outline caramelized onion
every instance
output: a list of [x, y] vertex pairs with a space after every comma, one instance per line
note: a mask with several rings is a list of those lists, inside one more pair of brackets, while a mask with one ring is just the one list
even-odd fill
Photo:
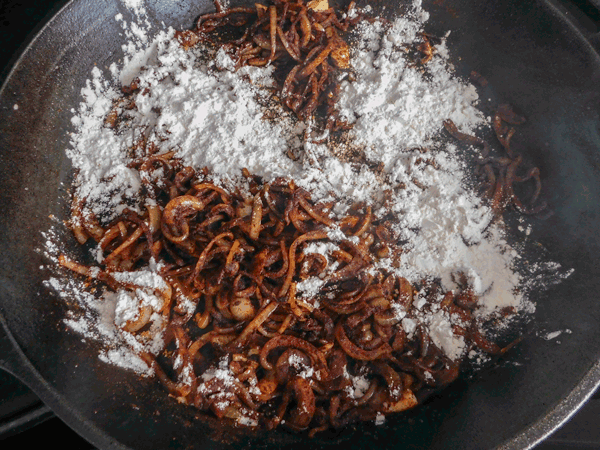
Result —
[[[157, 148], [143, 139], [135, 148], [143, 156], [131, 164], [142, 173], [143, 186], [151, 201], [143, 212], [125, 211], [107, 225], [83, 214], [86, 200], [73, 201], [71, 227], [78, 242], [96, 239], [103, 261], [100, 267], [88, 267], [60, 254], [61, 266], [89, 280], [134, 294], [139, 287], [113, 274], [150, 267], [168, 286], [150, 290], [160, 303], [157, 307], [140, 306], [137, 316], [122, 325], [128, 339], [152, 339], [157, 328], [166, 341], [165, 350], [157, 356], [133, 349], [151, 368], [162, 385], [176, 400], [226, 420], [251, 423], [270, 429], [282, 425], [296, 431], [308, 429], [310, 434], [414, 407], [420, 392], [445, 385], [457, 378], [461, 361], [451, 361], [435, 344], [423, 322], [414, 333], [402, 328], [419, 317], [413, 304], [415, 293], [461, 322], [453, 329], [470, 350], [475, 347], [493, 354], [502, 354], [519, 341], [501, 347], [485, 338], [473, 314], [478, 300], [466, 282], [454, 291], [444, 292], [440, 283], [422, 281], [414, 284], [396, 274], [402, 249], [389, 218], [380, 218], [369, 204], [353, 205], [344, 219], [331, 214], [333, 203], [315, 202], [309, 193], [285, 178], [267, 182], [245, 170], [241, 172], [247, 189], [232, 192], [212, 182], [209, 169], [199, 170], [183, 166], [172, 151], [157, 156]], [[241, 27], [240, 37], [221, 46], [235, 59], [237, 66], [273, 64], [280, 75], [281, 99], [301, 118], [310, 118], [321, 104], [326, 106], [327, 126], [334, 128], [338, 121], [335, 106], [339, 69], [348, 66], [348, 47], [342, 37], [358, 19], [339, 15], [333, 8], [313, 9], [302, 0], [278, 0], [266, 5], [225, 9], [217, 1], [216, 12], [199, 17], [195, 30], [177, 35], [178, 42], [186, 49], [201, 41], [214, 38], [214, 30]], [[522, 211], [534, 213], [541, 190], [540, 171], [536, 168], [522, 170], [523, 158], [512, 153], [513, 127], [523, 120], [507, 106], [501, 106], [494, 118], [494, 129], [506, 156], [491, 158], [484, 140], [460, 132], [450, 120], [443, 125], [454, 138], [481, 148], [480, 161], [493, 208], [498, 211], [510, 204]], [[426, 36], [419, 48], [425, 64], [434, 53]], [[353, 398], [353, 383], [359, 377], [365, 388], [361, 397]], [[530, 183], [532, 194], [527, 200], [517, 188], [519, 183]], [[147, 175], [163, 168], [160, 180]], [[124, 91], [129, 95], [138, 88], [134, 83]]]

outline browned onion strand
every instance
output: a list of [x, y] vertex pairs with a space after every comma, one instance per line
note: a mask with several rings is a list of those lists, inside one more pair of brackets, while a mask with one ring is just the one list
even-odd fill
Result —
[[[482, 152], [477, 162], [478, 166], [476, 173], [480, 175], [485, 184], [485, 196], [491, 200], [491, 206], [499, 216], [510, 204], [518, 211], [525, 214], [538, 214], [547, 208], [547, 203], [538, 201], [541, 191], [541, 181], [539, 168], [533, 167], [526, 169], [522, 169], [522, 156], [513, 152], [511, 145], [511, 140], [517, 129], [508, 125], [520, 125], [525, 123], [525, 118], [516, 114], [509, 104], [500, 104], [494, 116], [492, 122], [493, 128], [497, 138], [507, 156], [495, 157], [490, 156], [490, 145], [481, 138], [460, 132], [452, 121], [448, 119], [443, 123], [449, 134], [458, 140], [467, 144], [482, 147]], [[525, 203], [515, 192], [514, 188], [517, 183], [525, 183], [532, 180], [536, 188]], [[524, 175], [520, 176], [516, 172], [525, 170]]]

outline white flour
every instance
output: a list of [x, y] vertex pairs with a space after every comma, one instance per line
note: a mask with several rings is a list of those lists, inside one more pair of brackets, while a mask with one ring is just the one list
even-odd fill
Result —
[[[127, 0], [123, 2], [134, 10], [142, 24], [126, 23], [120, 15], [115, 18], [122, 23], [128, 42], [123, 46], [126, 56], [123, 67], [111, 66], [114, 82], [107, 81], [97, 68], [82, 93], [83, 101], [72, 118], [76, 129], [67, 152], [78, 172], [76, 195], [89, 201], [89, 212], [108, 221], [123, 211], [125, 200], [136, 202], [141, 185], [140, 173], [126, 166], [135, 156], [127, 152], [144, 134], [163, 152], [173, 151], [186, 164], [197, 168], [208, 167], [224, 185], [234, 184], [243, 167], [269, 181], [284, 175], [310, 191], [314, 199], [339, 198], [334, 212], [341, 215], [352, 201], [365, 201], [373, 205], [378, 216], [392, 211], [397, 219], [395, 227], [401, 241], [406, 242], [399, 269], [393, 269], [385, 259], [379, 264], [414, 282], [424, 279], [440, 279], [444, 289], [457, 288], [453, 276], [463, 272], [481, 300], [480, 316], [486, 317], [504, 307], [533, 312], [533, 307], [517, 289], [526, 281], [513, 267], [519, 254], [506, 243], [502, 230], [492, 223], [492, 211], [464, 185], [468, 174], [455, 146], [442, 143], [443, 120], [452, 119], [463, 132], [475, 133], [488, 125], [477, 107], [478, 97], [474, 87], [452, 74], [445, 45], [440, 45], [424, 75], [406, 61], [403, 45], [415, 42], [428, 16], [416, 0], [411, 13], [386, 27], [379, 22], [359, 25], [351, 61], [357, 81], [343, 81], [338, 106], [341, 116], [354, 125], [348, 136], [354, 147], [362, 149], [366, 161], [382, 163], [383, 173], [376, 173], [365, 164], [352, 164], [336, 157], [330, 143], [316, 144], [302, 138], [312, 132], [310, 124], [302, 124], [280, 107], [269, 105], [272, 68], [246, 67], [235, 72], [227, 69], [233, 64], [223, 52], [208, 60], [205, 49], [184, 50], [173, 38], [174, 30], [162, 31], [151, 40], [142, 0]], [[110, 301], [103, 304], [54, 278], [50, 283], [55, 289], [80, 294], [82, 306], [94, 314], [69, 319], [68, 324], [85, 335], [110, 341], [113, 348], [103, 354], [102, 359], [138, 370], [143, 364], [132, 363], [122, 339], [114, 334], [115, 304], [118, 308], [118, 321], [131, 320], [138, 300], [153, 305], [142, 295], [106, 294]], [[419, 322], [428, 327], [434, 343], [454, 360], [464, 355], [464, 338], [453, 336], [452, 327], [456, 320], [436, 309], [407, 319], [403, 311], [397, 311], [406, 332], [411, 336]], [[131, 83], [137, 77], [141, 92], [134, 96], [136, 109], [118, 112], [127, 117], [127, 124], [115, 130], [105, 125], [105, 119], [120, 96], [118, 85]], [[299, 294], [316, 295], [323, 281], [313, 277], [298, 285]], [[307, 247], [306, 252], [328, 254], [336, 245]], [[155, 352], [161, 342], [144, 343], [126, 341], [129, 346], [152, 345]], [[392, 193], [384, 209], [381, 202], [385, 189]], [[329, 231], [333, 240], [345, 238], [338, 229]], [[295, 161], [286, 156], [290, 150], [302, 156]], [[270, 110], [278, 120], [264, 119]], [[354, 384], [355, 393], [365, 386]]]
[[416, 41], [424, 19], [428, 16], [419, 8], [415, 8], [415, 12], [406, 18], [397, 19], [388, 30], [379, 21], [372, 24], [364, 22], [358, 27], [359, 38], [352, 59], [352, 65], [357, 75], [357, 82], [343, 81], [338, 106], [342, 117], [354, 125], [351, 135], [357, 143], [364, 144], [366, 156], [370, 159], [383, 162], [388, 171], [398, 170], [395, 165], [405, 166], [402, 156], [408, 149], [427, 146], [431, 138], [440, 132], [444, 120], [451, 119], [460, 129], [471, 130], [483, 121], [483, 114], [474, 107], [479, 97], [474, 87], [459, 80], [449, 71], [447, 60], [442, 57], [433, 58], [427, 66], [427, 82], [419, 69], [403, 56], [403, 47]]
[[371, 382], [364, 374], [355, 375], [349, 374], [345, 366], [344, 368], [343, 377], [351, 381], [351, 385], [346, 387], [346, 392], [350, 398], [356, 399], [360, 399], [367, 392]]

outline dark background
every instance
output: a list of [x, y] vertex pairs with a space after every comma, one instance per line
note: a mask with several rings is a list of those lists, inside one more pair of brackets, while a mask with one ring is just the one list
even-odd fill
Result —
[[2, 74], [5, 75], [4, 71], [10, 62], [13, 55], [18, 54], [27, 38], [31, 34], [35, 34], [47, 16], [57, 11], [60, 7], [66, 3], [66, 0], [23, 0], [19, 1], [9, 0], [2, 0], [0, 3], [0, 67], [3, 69]]
[[[93, 448], [66, 426], [63, 422], [47, 413], [39, 414], [36, 419], [2, 433], [1, 423], [11, 422], [14, 417], [2, 415], [2, 411], [21, 403], [31, 410], [44, 408], [26, 388], [7, 374], [0, 372], [0, 448], [11, 449], [39, 443], [41, 437], [49, 445], [56, 442], [63, 448], [88, 450]], [[0, 0], [0, 79], [4, 78], [18, 54], [23, 50], [30, 39], [40, 29], [46, 18], [57, 12], [67, 1], [31, 0], [16, 1], [12, 0]], [[585, 407], [564, 427], [556, 433], [545, 443], [536, 448], [540, 450], [600, 449], [600, 399], [597, 394], [594, 399]], [[568, 6], [576, 15], [580, 9], [587, 13], [587, 17], [582, 16], [581, 20], [585, 23], [586, 28], [600, 24], [600, 13], [591, 6], [596, 1], [574, 0]]]

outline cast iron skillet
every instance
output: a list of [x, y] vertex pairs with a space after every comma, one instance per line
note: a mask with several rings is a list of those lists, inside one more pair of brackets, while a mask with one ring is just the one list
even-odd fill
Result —
[[[0, 255], [0, 317], [6, 336], [0, 337], [0, 366], [21, 378], [68, 424], [99, 448], [110, 449], [278, 447], [295, 448], [371, 447], [418, 448], [521, 449], [531, 447], [566, 420], [594, 390], [600, 379], [600, 307], [597, 300], [600, 282], [600, 56], [552, 2], [543, 0], [525, 2], [521, 0], [424, 2], [432, 17], [426, 31], [440, 35], [451, 29], [449, 43], [458, 72], [464, 76], [474, 69], [488, 78], [490, 86], [482, 91], [482, 107], [508, 101], [529, 119], [514, 142], [526, 159], [540, 167], [545, 181], [545, 197], [554, 214], [545, 220], [534, 218], [531, 239], [554, 260], [576, 270], [568, 280], [536, 296], [538, 307], [534, 320], [538, 331], [573, 330], [559, 345], [535, 337], [535, 330], [494, 368], [467, 380], [460, 380], [416, 410], [390, 418], [384, 427], [367, 424], [308, 441], [304, 436], [278, 432], [265, 436], [240, 436], [241, 442], [221, 442], [212, 426], [196, 412], [169, 399], [154, 380], [140, 380], [136, 375], [100, 362], [95, 343], [85, 342], [61, 322], [68, 306], [41, 283], [51, 275], [39, 250], [45, 241], [41, 233], [68, 215], [68, 189], [73, 171], [63, 151], [68, 145], [72, 111], [93, 65], [102, 69], [122, 57], [120, 27], [113, 18], [120, 12], [128, 22], [132, 14], [117, 0], [76, 0], [67, 4], [37, 35], [10, 72], [0, 94], [0, 195], [2, 200]], [[187, 28], [199, 14], [213, 8], [208, 0], [178, 2], [146, 1], [149, 22]], [[392, 15], [398, 3], [394, 1], [373, 1]], [[74, 241], [65, 233], [68, 249], [75, 250]]]

